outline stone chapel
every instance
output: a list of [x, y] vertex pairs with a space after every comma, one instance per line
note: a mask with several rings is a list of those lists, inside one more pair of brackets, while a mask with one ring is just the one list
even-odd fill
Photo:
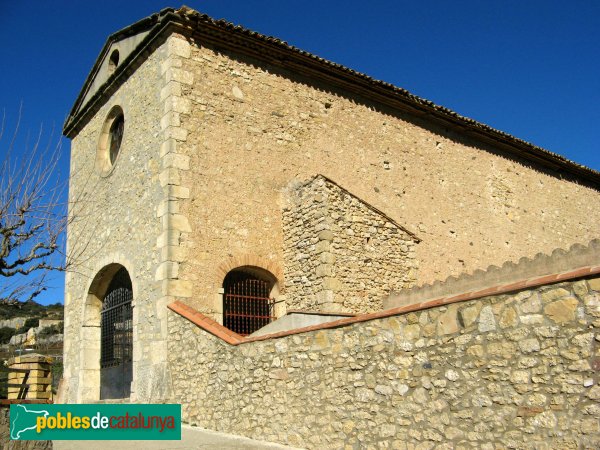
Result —
[[[170, 304], [183, 304], [202, 321], [219, 324], [223, 339], [245, 339], [262, 334], [261, 329], [276, 331], [383, 311], [392, 293], [542, 253], [600, 238], [600, 173], [393, 86], [301, 50], [281, 41], [183, 7], [165, 9], [109, 36], [87, 78], [64, 125], [64, 134], [71, 139], [70, 216], [67, 250], [77, 269], [66, 275], [64, 373], [66, 402], [91, 402], [112, 399], [135, 402], [182, 402], [192, 408], [196, 399], [177, 397], [175, 372], [193, 368], [173, 365], [174, 342]], [[177, 336], [177, 346], [205, 336], [191, 331]], [[224, 361], [201, 366], [211, 373]], [[208, 354], [226, 344], [210, 344]]]

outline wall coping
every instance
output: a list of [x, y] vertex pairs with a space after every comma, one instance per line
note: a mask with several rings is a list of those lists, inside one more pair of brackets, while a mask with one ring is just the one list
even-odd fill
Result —
[[393, 293], [384, 301], [384, 309], [394, 308], [437, 298], [454, 296], [464, 292], [482, 290], [488, 286], [503, 285], [519, 282], [520, 280], [565, 272], [575, 267], [584, 267], [593, 266], [600, 263], [600, 239], [594, 239], [586, 246], [579, 244], [574, 244], [567, 250], [557, 248], [550, 255], [539, 253], [532, 258], [523, 257], [516, 263], [509, 261], [505, 262], [501, 267], [490, 265], [484, 270], [477, 270], [472, 273], [465, 273], [457, 277], [451, 276], [443, 280]]
[[206, 331], [232, 345], [238, 345], [258, 341], [273, 339], [302, 333], [335, 328], [351, 325], [357, 323], [399, 315], [451, 304], [537, 287], [548, 284], [552, 284], [600, 274], [600, 265], [582, 267], [564, 272], [552, 274], [494, 286], [479, 290], [466, 292], [457, 295], [447, 296], [372, 313], [359, 315], [321, 324], [315, 325], [248, 338], [242, 336], [230, 330], [186, 304], [180, 301], [173, 302], [168, 305], [169, 309], [185, 318]]

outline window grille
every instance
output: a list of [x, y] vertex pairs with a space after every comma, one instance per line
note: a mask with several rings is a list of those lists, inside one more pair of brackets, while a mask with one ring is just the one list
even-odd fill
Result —
[[223, 323], [225, 327], [243, 336], [251, 334], [271, 322], [274, 318], [274, 308], [275, 300], [270, 298], [272, 283], [264, 280], [259, 279], [248, 274], [233, 272], [226, 277], [224, 284], [224, 303], [223, 307], [224, 315]]

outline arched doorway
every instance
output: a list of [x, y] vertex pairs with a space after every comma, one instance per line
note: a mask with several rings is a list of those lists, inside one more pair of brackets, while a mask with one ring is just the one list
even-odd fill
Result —
[[271, 273], [261, 268], [250, 266], [245, 266], [231, 270], [226, 276], [223, 282], [223, 325], [229, 329], [243, 336], [251, 334], [271, 322], [275, 317], [274, 310], [277, 287], [277, 280]]
[[100, 399], [109, 399], [126, 398], [130, 397], [132, 377], [133, 311], [132, 305], [133, 295], [131, 279], [126, 269], [122, 267], [115, 274], [111, 280], [103, 299], [100, 317]]

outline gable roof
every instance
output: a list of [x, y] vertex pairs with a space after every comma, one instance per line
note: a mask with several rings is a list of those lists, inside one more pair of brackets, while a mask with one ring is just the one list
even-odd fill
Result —
[[[85, 123], [118, 87], [143, 61], [148, 54], [162, 43], [170, 33], [175, 31], [188, 35], [200, 35], [203, 42], [218, 45], [303, 75], [319, 78], [329, 84], [419, 117], [457, 129], [460, 133], [493, 145], [519, 159], [525, 160], [544, 168], [554, 175], [567, 177], [600, 191], [600, 172], [574, 162], [564, 157], [450, 110], [384, 81], [374, 79], [369, 76], [297, 48], [275, 37], [267, 36], [223, 20], [217, 20], [183, 5], [178, 9], [166, 8], [109, 36], [81, 91], [64, 124], [63, 133], [69, 137], [75, 136]], [[141, 35], [137, 47], [131, 51], [108, 79], [102, 85], [94, 81], [113, 44], [136, 35]], [[95, 93], [91, 88], [94, 84], [96, 88]]]

